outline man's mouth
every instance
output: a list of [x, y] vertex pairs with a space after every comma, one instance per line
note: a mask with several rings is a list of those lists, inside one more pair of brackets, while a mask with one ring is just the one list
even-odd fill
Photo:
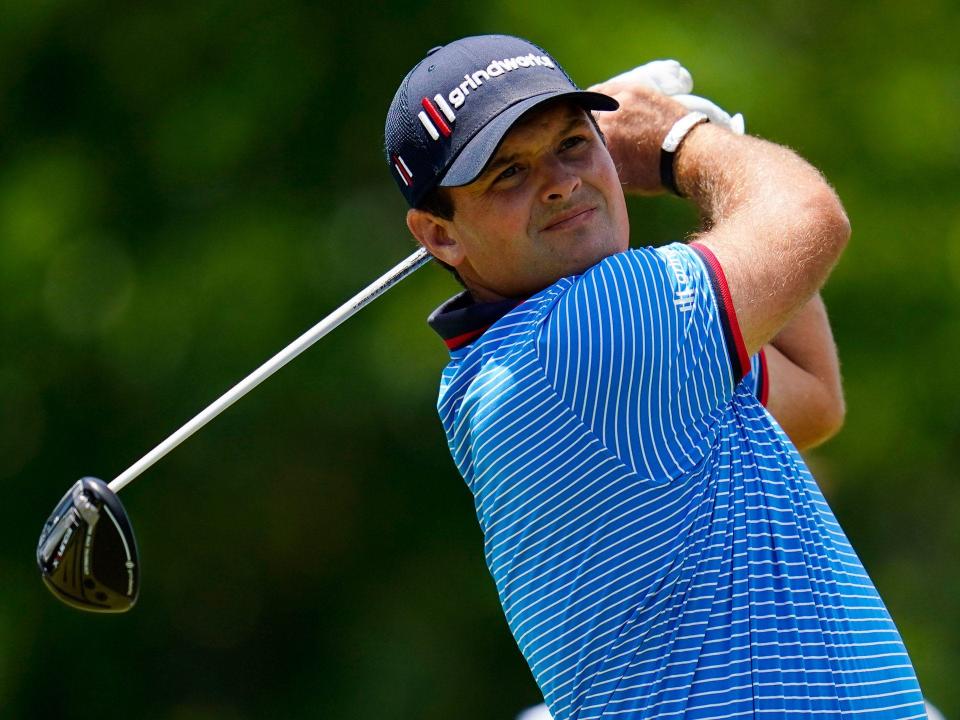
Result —
[[542, 231], [553, 231], [569, 229], [577, 226], [589, 220], [595, 212], [596, 207], [586, 207], [576, 208], [561, 214], [552, 219], [547, 225], [543, 227]]

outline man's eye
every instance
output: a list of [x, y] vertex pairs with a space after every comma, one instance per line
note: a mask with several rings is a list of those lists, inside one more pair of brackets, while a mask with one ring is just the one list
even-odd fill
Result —
[[569, 149], [578, 145], [585, 142], [585, 138], [581, 136], [573, 136], [563, 140], [561, 144], [561, 150]]
[[497, 181], [507, 179], [515, 175], [518, 171], [518, 167], [515, 165], [511, 165], [503, 171], [497, 176]]

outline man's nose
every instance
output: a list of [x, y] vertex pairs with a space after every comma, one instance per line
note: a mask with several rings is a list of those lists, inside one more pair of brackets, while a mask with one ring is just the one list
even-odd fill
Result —
[[543, 172], [543, 183], [541, 193], [541, 201], [551, 203], [568, 200], [581, 184], [580, 176], [556, 157], [544, 163]]

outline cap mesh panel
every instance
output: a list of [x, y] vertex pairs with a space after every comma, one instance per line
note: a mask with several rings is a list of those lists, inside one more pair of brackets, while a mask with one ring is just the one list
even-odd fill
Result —
[[420, 150], [426, 147], [422, 136], [412, 122], [407, 99], [407, 88], [410, 76], [409, 72], [394, 97], [387, 119], [385, 130], [385, 158], [388, 164], [392, 164], [391, 155], [401, 148], [413, 146]]

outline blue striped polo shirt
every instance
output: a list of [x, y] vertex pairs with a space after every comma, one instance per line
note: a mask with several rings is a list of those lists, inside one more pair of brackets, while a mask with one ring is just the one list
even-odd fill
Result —
[[472, 304], [465, 293], [440, 307], [429, 320], [447, 342], [452, 357], [442, 376], [438, 407], [454, 461], [473, 495], [488, 564], [510, 628], [556, 720], [607, 718], [924, 718], [922, 695], [901, 638], [873, 585], [795, 448], [758, 400], [765, 380], [759, 358], [747, 358], [721, 267], [705, 246], [675, 244], [615, 254], [578, 276], [564, 278], [522, 302]]

